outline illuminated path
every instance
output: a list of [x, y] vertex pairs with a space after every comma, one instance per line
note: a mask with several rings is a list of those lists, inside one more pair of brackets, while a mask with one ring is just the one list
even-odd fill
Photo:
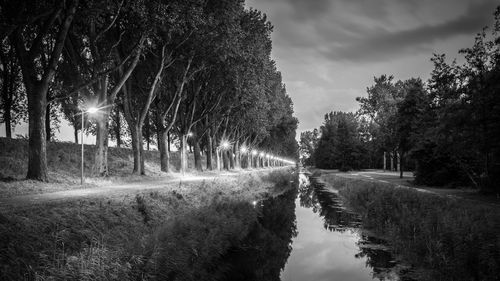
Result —
[[175, 178], [159, 179], [136, 182], [100, 186], [96, 187], [68, 190], [38, 194], [22, 195], [4, 198], [0, 198], [0, 210], [5, 211], [20, 208], [27, 207], [38, 204], [55, 203], [64, 202], [70, 200], [93, 198], [107, 198], [123, 196], [129, 194], [134, 194], [138, 192], [157, 189], [168, 190], [177, 190], [183, 183], [187, 183], [207, 181], [214, 181], [227, 178], [237, 177], [241, 175], [251, 173], [268, 172], [277, 169], [290, 168], [288, 167], [278, 167], [271, 169], [263, 169], [247, 170], [231, 171], [216, 173], [210, 173], [206, 175], [197, 175], [187, 174], [184, 176], [176, 176]]

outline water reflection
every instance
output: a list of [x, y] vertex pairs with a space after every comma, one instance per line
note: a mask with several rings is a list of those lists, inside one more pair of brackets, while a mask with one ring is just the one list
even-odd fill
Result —
[[280, 196], [259, 202], [255, 206], [259, 214], [257, 221], [252, 227], [248, 235], [244, 240], [239, 247], [231, 249], [224, 257], [224, 260], [228, 262], [230, 266], [226, 280], [280, 280], [280, 273], [284, 267], [292, 249], [292, 239], [297, 236], [295, 210], [295, 199], [297, 196], [297, 189], [294, 189]]
[[341, 198], [334, 192], [326, 189], [312, 177], [310, 182], [308, 177], [301, 174], [299, 180], [300, 184], [296, 210], [299, 236], [294, 240], [294, 249], [282, 275], [282, 280], [400, 280], [393, 270], [395, 265], [392, 255], [382, 241], [364, 233], [361, 229], [361, 221], [359, 216], [343, 207]]

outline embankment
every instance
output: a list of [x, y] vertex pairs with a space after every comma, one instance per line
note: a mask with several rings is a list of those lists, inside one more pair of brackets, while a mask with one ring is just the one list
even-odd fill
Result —
[[270, 172], [266, 171], [242, 174], [236, 177], [219, 179], [208, 182], [181, 184], [174, 189], [156, 190], [152, 192], [133, 193], [123, 197], [77, 200], [54, 204], [36, 205], [29, 208], [15, 209], [0, 215], [0, 280], [145, 280], [150, 279], [173, 280], [214, 280], [223, 275], [227, 268], [220, 264], [221, 259], [234, 247], [240, 247], [239, 243], [256, 227], [259, 215], [255, 207], [255, 201], [296, 187], [290, 182], [297, 178], [291, 169], [281, 169]]
[[415, 273], [417, 280], [499, 280], [500, 272], [500, 213], [498, 207], [477, 202], [417, 191], [410, 188], [401, 188], [388, 184], [340, 177], [331, 174], [320, 178], [332, 188], [336, 189], [345, 200], [348, 206], [357, 212], [362, 216], [364, 227], [387, 239], [396, 253], [406, 262], [412, 265], [417, 269]]

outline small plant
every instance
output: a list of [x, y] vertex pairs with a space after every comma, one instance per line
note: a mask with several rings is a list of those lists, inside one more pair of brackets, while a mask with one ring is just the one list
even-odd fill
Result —
[[138, 194], [136, 195], [137, 209], [142, 216], [143, 217], [143, 221], [146, 225], [151, 220], [149, 211], [145, 201], [144, 197]]

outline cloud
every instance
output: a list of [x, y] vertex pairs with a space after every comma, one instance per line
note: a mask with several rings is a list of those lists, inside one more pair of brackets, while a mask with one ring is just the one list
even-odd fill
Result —
[[491, 22], [493, 10], [497, 4], [495, 0], [440, 1], [420, 0], [401, 1], [397, 0], [320, 0], [316, 1], [304, 0], [272, 0], [273, 6], [269, 12], [275, 26], [274, 42], [276, 47], [294, 48], [304, 52], [308, 51], [317, 52], [327, 59], [333, 61], [341, 61], [357, 63], [367, 63], [394, 59], [414, 53], [426, 53], [430, 55], [433, 51], [432, 47], [434, 43], [465, 34], [477, 33], [486, 25]]
[[336, 61], [367, 62], [373, 62], [391, 59], [412, 53], [432, 53], [431, 44], [437, 41], [444, 40], [457, 36], [465, 34], [477, 33], [486, 25], [491, 21], [484, 17], [485, 11], [492, 11], [491, 2], [476, 5], [472, 5], [470, 14], [465, 14], [453, 19], [439, 24], [431, 25], [423, 25], [413, 29], [398, 31], [394, 32], [386, 31], [372, 34], [362, 39], [349, 42], [340, 46], [336, 46], [327, 51], [321, 51], [328, 58]]
[[333, 110], [353, 111], [357, 109], [358, 105], [354, 97], [366, 95], [366, 87], [373, 83], [373, 77], [383, 74], [394, 74], [399, 80], [414, 77], [427, 78], [433, 65], [428, 61], [434, 52], [456, 56], [458, 49], [471, 46], [475, 34], [492, 21], [494, 9], [499, 4], [497, 0], [308, 0], [246, 0], [248, 6], [256, 8], [266, 13], [274, 26], [273, 39], [273, 57], [282, 73], [288, 92], [293, 99], [295, 112], [299, 120], [299, 132], [321, 126], [324, 114]]

